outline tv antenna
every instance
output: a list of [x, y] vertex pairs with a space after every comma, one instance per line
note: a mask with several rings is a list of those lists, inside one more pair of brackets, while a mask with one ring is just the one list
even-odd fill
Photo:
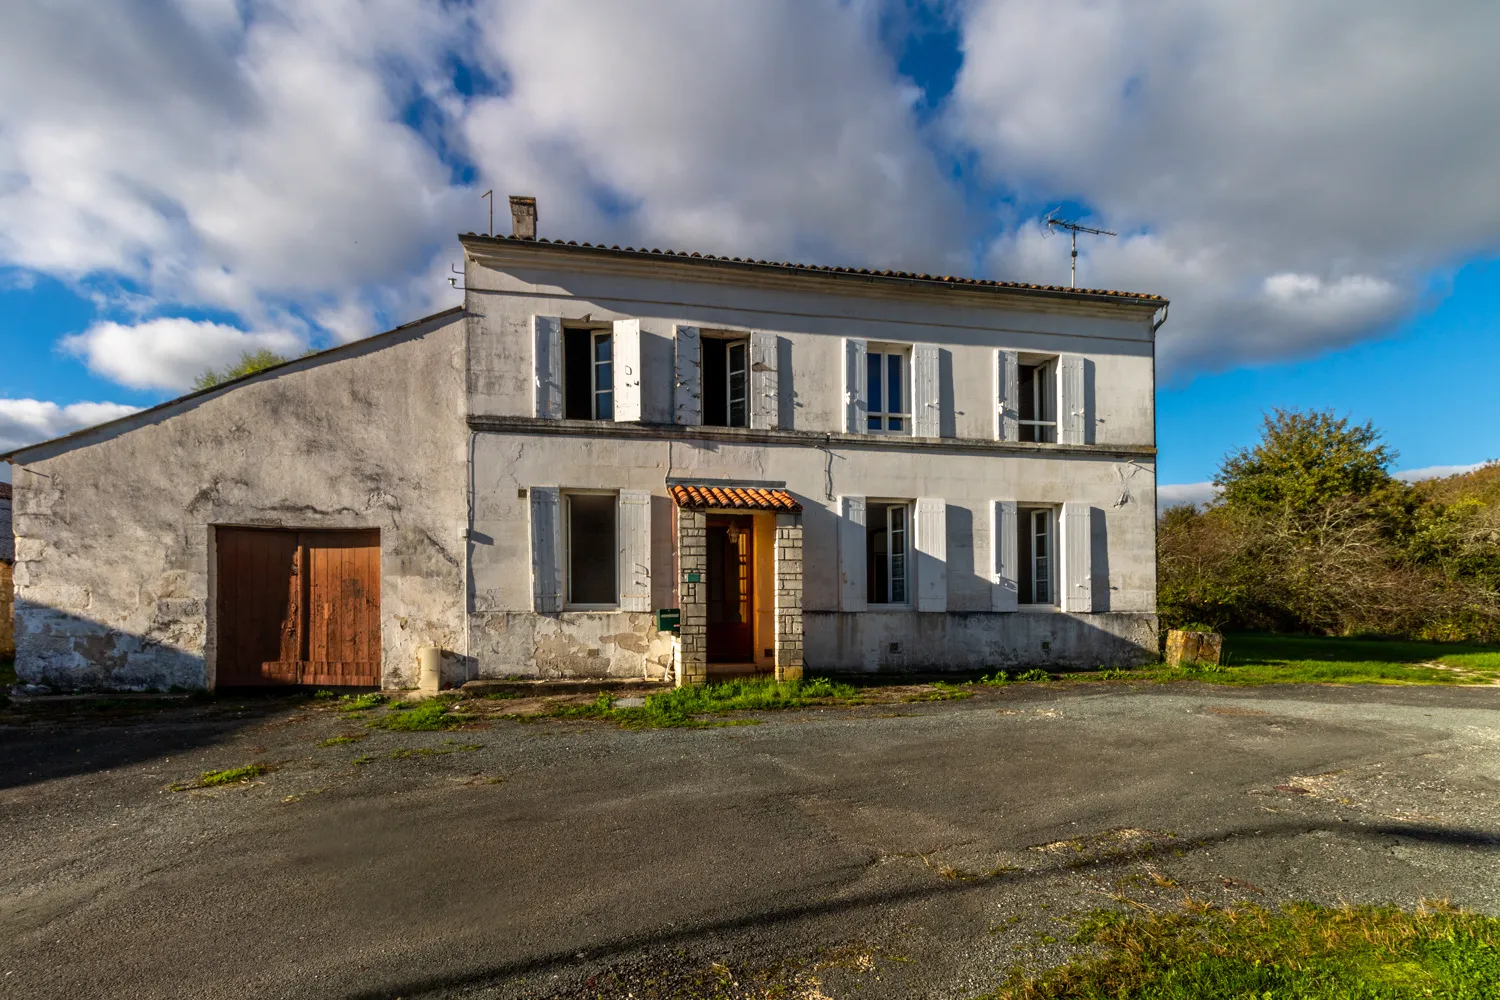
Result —
[[1050, 236], [1055, 229], [1064, 229], [1071, 232], [1070, 287], [1076, 288], [1077, 244], [1077, 236], [1079, 232], [1107, 236], [1118, 236], [1115, 232], [1087, 226], [1074, 222], [1058, 218], [1059, 209], [1053, 209], [1042, 221], [1043, 236]]
[[489, 199], [489, 230], [488, 235], [493, 237], [494, 231], [494, 221], [493, 217], [494, 213], [493, 189], [490, 189], [480, 196], [481, 200]]

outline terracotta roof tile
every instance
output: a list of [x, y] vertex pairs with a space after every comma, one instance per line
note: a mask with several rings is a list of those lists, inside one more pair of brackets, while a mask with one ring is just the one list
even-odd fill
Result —
[[516, 244], [587, 249], [623, 254], [707, 260], [735, 264], [844, 275], [853, 275], [922, 281], [958, 287], [1013, 289], [1092, 296], [1100, 296], [1166, 303], [1166, 298], [1156, 294], [1004, 281], [899, 271], [772, 261], [665, 249], [598, 244], [573, 240], [525, 239], [501, 235], [487, 236], [470, 232], [463, 236]]
[[701, 485], [674, 485], [667, 488], [669, 494], [680, 507], [692, 510], [716, 509], [721, 510], [758, 510], [793, 513], [801, 513], [802, 505], [786, 490], [751, 487], [724, 487]]

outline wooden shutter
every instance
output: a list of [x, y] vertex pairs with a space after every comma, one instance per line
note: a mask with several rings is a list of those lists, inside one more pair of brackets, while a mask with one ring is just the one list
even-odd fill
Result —
[[993, 503], [991, 538], [992, 611], [1011, 612], [1018, 610], [1018, 588], [1019, 572], [1017, 544], [1018, 537], [1017, 505], [1015, 500], [998, 500]]
[[750, 336], [749, 348], [750, 370], [750, 414], [750, 427], [754, 429], [777, 429], [779, 424], [779, 409], [778, 337], [773, 333], [755, 330]]
[[914, 434], [918, 437], [941, 437], [941, 408], [939, 378], [938, 347], [930, 344], [917, 344], [912, 349], [912, 397]]
[[641, 328], [639, 319], [614, 320], [613, 329], [614, 420], [618, 422], [640, 422], [642, 418]]
[[531, 543], [534, 610], [543, 613], [553, 613], [562, 611], [561, 563], [562, 545], [560, 490], [556, 487], [531, 487], [529, 491], [531, 518]]
[[1059, 415], [1059, 442], [1067, 444], [1085, 444], [1085, 419], [1084, 360], [1081, 355], [1063, 354], [1059, 360], [1061, 391], [1061, 411]]
[[1062, 509], [1062, 541], [1064, 590], [1062, 595], [1062, 610], [1072, 612], [1087, 613], [1092, 611], [1091, 525], [1092, 509], [1087, 503], [1064, 503]]
[[641, 490], [620, 490], [618, 511], [620, 604], [621, 611], [649, 612], [651, 608], [650, 535], [650, 492]]
[[560, 316], [533, 316], [534, 351], [535, 417], [559, 420], [562, 416], [562, 324]]
[[946, 545], [946, 504], [942, 499], [920, 498], [916, 505], [916, 607], [919, 612], [947, 612]]
[[846, 337], [844, 344], [845, 425], [844, 430], [848, 433], [864, 434], [868, 432], [868, 405], [865, 392], [867, 345], [866, 341]]
[[841, 498], [841, 517], [839, 523], [840, 608], [845, 611], [862, 611], [866, 609], [868, 584], [866, 573], [866, 501], [864, 497], [846, 496]]
[[701, 339], [699, 327], [679, 325], [675, 327], [675, 375], [674, 398], [675, 422], [680, 425], [693, 426], [700, 425], [702, 421]]
[[1019, 441], [1019, 367], [1018, 352], [1011, 350], [998, 350], [996, 356], [997, 363], [996, 380], [997, 393], [995, 410], [996, 420], [996, 439], [1003, 441]]

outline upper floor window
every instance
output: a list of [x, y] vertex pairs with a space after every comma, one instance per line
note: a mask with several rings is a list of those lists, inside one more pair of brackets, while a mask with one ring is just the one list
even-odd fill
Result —
[[1020, 364], [1018, 370], [1019, 418], [1018, 423], [1019, 439], [1024, 442], [1056, 443], [1058, 439], [1057, 408], [1057, 359], [1050, 359], [1038, 364]]
[[702, 379], [702, 423], [709, 426], [749, 427], [750, 344], [748, 338], [729, 338], [703, 335], [700, 342], [700, 360]]
[[910, 353], [904, 349], [872, 347], [867, 352], [866, 390], [868, 431], [876, 433], [911, 433], [910, 393], [906, 377]]
[[881, 604], [901, 605], [909, 603], [909, 563], [911, 507], [909, 501], [886, 502], [870, 501], [866, 515], [866, 546], [867, 602], [872, 605]]
[[613, 337], [609, 330], [566, 328], [564, 332], [564, 418], [569, 419], [592, 420], [614, 420], [614, 380]]

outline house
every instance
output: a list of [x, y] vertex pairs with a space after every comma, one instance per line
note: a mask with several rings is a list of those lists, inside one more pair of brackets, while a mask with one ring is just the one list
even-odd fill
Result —
[[8, 483], [0, 482], [0, 658], [8, 658], [14, 655], [13, 606], [13, 577], [14, 545], [12, 531], [12, 486]]
[[512, 198], [512, 236], [464, 235], [464, 307], [172, 401], [105, 425], [15, 452], [18, 670], [24, 681], [62, 687], [191, 687], [283, 683], [413, 686], [418, 647], [441, 647], [445, 682], [503, 676], [646, 677], [697, 683], [719, 671], [975, 670], [1017, 665], [1093, 666], [1135, 663], [1155, 656], [1154, 336], [1167, 308], [1158, 296], [905, 273], [801, 265], [537, 239], [535, 202]]

